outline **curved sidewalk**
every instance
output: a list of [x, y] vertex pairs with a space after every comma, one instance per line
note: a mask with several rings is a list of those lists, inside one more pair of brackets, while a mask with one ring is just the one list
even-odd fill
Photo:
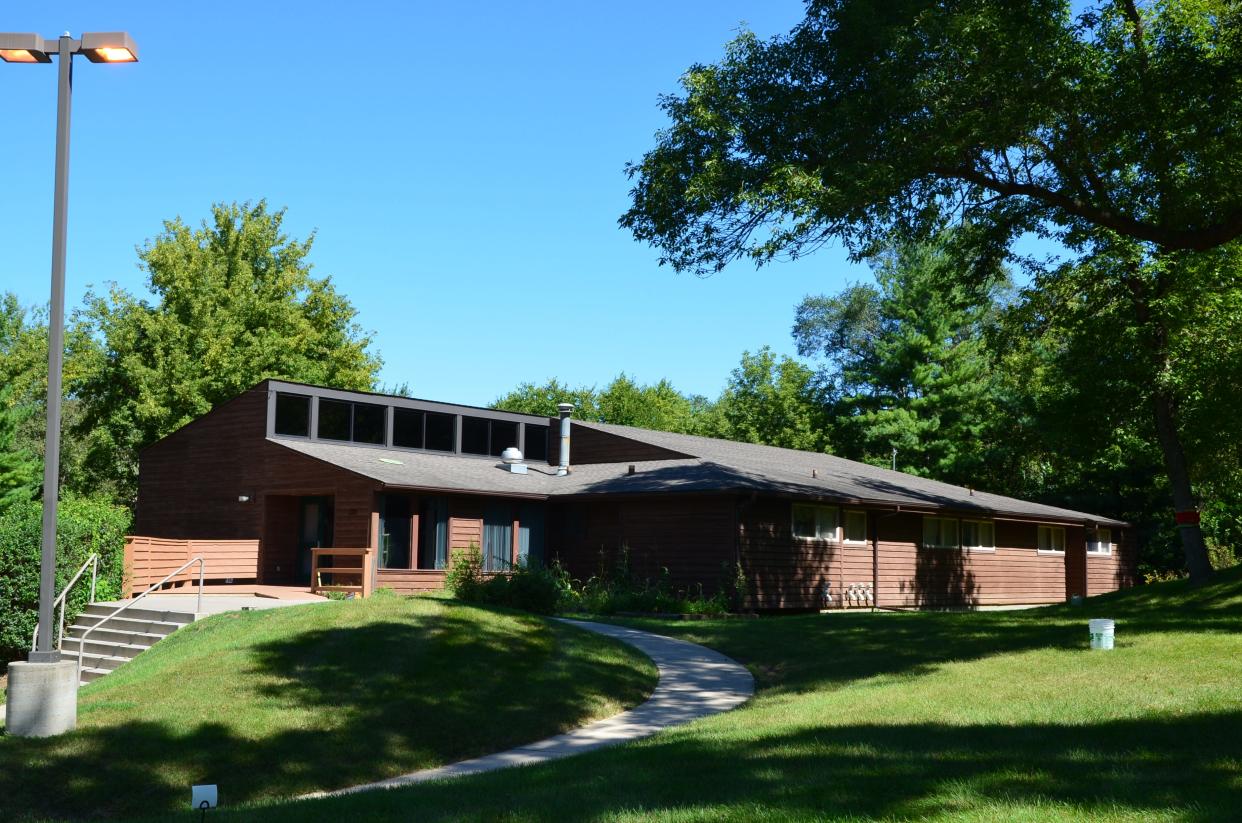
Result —
[[754, 693], [754, 680], [747, 669], [724, 655], [699, 645], [634, 629], [562, 618], [562, 622], [614, 638], [636, 648], [652, 659], [659, 671], [658, 683], [650, 698], [635, 708], [566, 733], [502, 752], [335, 791], [307, 794], [304, 798], [333, 796], [380, 789], [394, 788], [430, 781], [481, 773], [510, 767], [538, 764], [645, 737], [698, 718], [730, 710], [746, 702]]

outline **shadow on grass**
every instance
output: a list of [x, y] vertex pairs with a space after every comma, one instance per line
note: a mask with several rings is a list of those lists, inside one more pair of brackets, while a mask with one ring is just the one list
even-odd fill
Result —
[[[647, 674], [620, 659], [592, 653], [596, 638], [558, 624], [522, 634], [501, 631], [495, 624], [440, 614], [429, 620], [394, 620], [304, 632], [254, 647], [251, 671], [238, 672], [237, 687], [249, 691], [247, 704], [289, 711], [266, 728], [249, 726], [247, 717], [219, 717], [217, 722], [182, 725], [150, 719], [138, 705], [132, 719], [104, 727], [89, 726], [90, 697], [80, 730], [60, 738], [41, 740], [0, 738], [0, 820], [126, 817], [184, 807], [193, 783], [217, 783], [224, 803], [230, 804], [350, 785], [504, 749], [578, 726], [609, 697], [639, 703], [651, 689]], [[116, 706], [133, 698], [120, 686], [95, 703]]]
[[744, 621], [670, 622], [640, 618], [608, 621], [687, 639], [721, 651], [751, 668], [763, 690], [800, 692], [818, 690], [877, 675], [924, 675], [946, 662], [976, 660], [995, 655], [1042, 649], [1078, 650], [1088, 647], [1087, 621], [1094, 617], [1106, 617], [1118, 620], [1118, 645], [1123, 646], [1140, 635], [1186, 632], [1242, 633], [1242, 571], [1241, 567], [1218, 575], [1218, 585], [1195, 591], [1182, 584], [1163, 585], [1150, 591], [1125, 591], [1089, 599], [1084, 606], [1063, 605], [1018, 611], [873, 613], [863, 612], [794, 616]]
[[1220, 712], [1166, 720], [1124, 720], [1085, 725], [848, 725], [749, 738], [743, 731], [710, 736], [671, 733], [641, 744], [543, 766], [443, 783], [222, 814], [223, 820], [298, 821], [346, 819], [409, 820], [416, 809], [417, 819], [610, 820], [625, 815], [723, 820], [770, 818], [791, 820], [923, 818], [941, 813], [965, 814], [971, 819], [1005, 818], [1023, 810], [1037, 809], [1036, 816], [1053, 816], [1067, 807], [1085, 814], [1171, 814], [1184, 821], [1235, 820], [1242, 794], [1237, 778], [1237, 740], [1242, 738], [1242, 714]]

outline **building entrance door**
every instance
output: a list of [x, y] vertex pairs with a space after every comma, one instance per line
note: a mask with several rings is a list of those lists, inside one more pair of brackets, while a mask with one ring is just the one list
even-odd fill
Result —
[[311, 548], [331, 547], [333, 538], [333, 499], [329, 497], [303, 497], [300, 501], [296, 573], [297, 583], [305, 585], [311, 584]]

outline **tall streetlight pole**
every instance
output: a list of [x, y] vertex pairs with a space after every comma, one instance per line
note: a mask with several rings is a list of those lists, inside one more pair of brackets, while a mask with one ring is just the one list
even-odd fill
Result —
[[64, 331], [64, 303], [67, 227], [69, 155], [73, 57], [80, 53], [92, 62], [137, 62], [137, 47], [127, 33], [90, 33], [77, 40], [67, 33], [54, 40], [31, 34], [0, 33], [0, 59], [8, 63], [46, 64], [58, 57], [58, 88], [48, 364], [48, 384], [39, 601], [39, 631], [26, 665], [11, 664], [7, 720], [10, 735], [46, 736], [70, 730], [76, 725], [76, 668], [69, 664], [69, 676], [54, 642], [55, 558], [58, 497]]

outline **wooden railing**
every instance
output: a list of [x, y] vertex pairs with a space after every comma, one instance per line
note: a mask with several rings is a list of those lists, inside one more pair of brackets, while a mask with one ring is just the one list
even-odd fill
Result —
[[[129, 596], [142, 592], [184, 564], [191, 558], [200, 556], [204, 559], [205, 577], [210, 580], [258, 580], [259, 540], [181, 540], [127, 535], [124, 553], [126, 592]], [[176, 586], [190, 581], [196, 573], [187, 571], [172, 578], [168, 584]]]
[[[375, 550], [361, 548], [346, 549], [336, 548], [312, 548], [311, 553], [311, 589], [313, 593], [336, 592], [351, 593], [359, 597], [368, 597], [373, 591], [375, 583]], [[324, 564], [325, 558], [332, 558], [330, 563]]]

